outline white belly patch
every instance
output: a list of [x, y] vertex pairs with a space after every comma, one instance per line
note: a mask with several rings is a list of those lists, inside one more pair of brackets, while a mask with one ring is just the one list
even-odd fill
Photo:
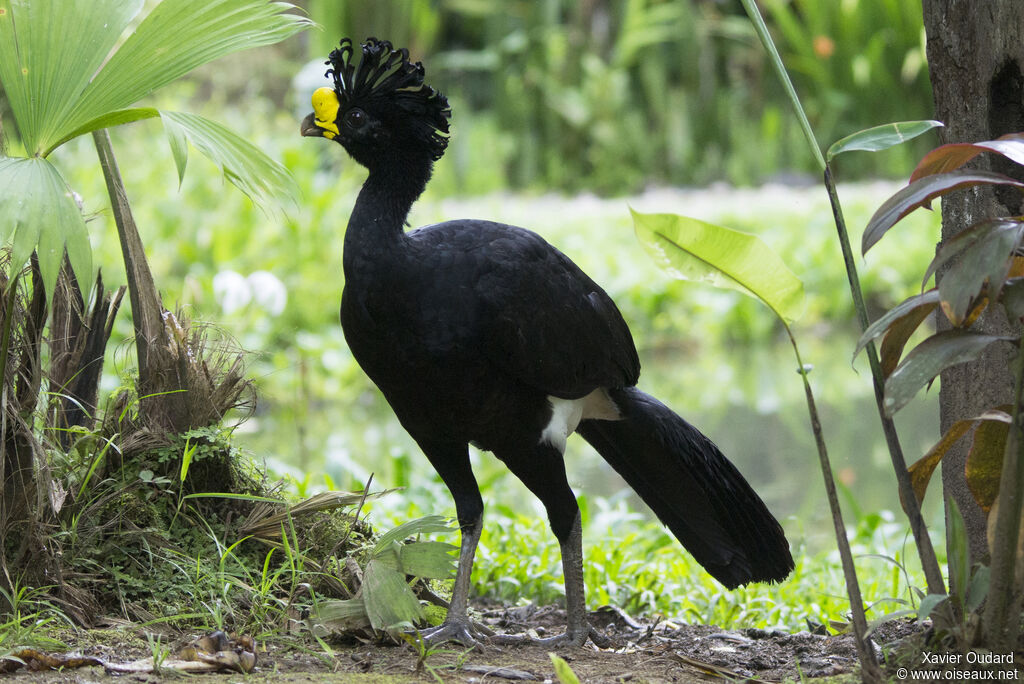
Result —
[[585, 397], [577, 399], [565, 399], [552, 396], [547, 397], [552, 409], [552, 416], [541, 434], [540, 443], [547, 443], [564, 453], [568, 436], [574, 432], [582, 419], [617, 420], [621, 418], [617, 408], [608, 396], [604, 389], [598, 388]]

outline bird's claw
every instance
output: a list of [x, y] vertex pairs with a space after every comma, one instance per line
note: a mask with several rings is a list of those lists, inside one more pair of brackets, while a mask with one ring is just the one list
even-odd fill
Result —
[[540, 638], [531, 636], [527, 634], [504, 634], [492, 636], [489, 643], [505, 645], [526, 645], [543, 646], [549, 648], [579, 648], [585, 645], [589, 638], [598, 648], [607, 648], [612, 646], [612, 641], [593, 627], [588, 625], [585, 629], [567, 632], [556, 636]]
[[419, 635], [426, 644], [433, 646], [446, 642], [456, 642], [479, 651], [483, 650], [483, 643], [493, 636], [493, 632], [480, 625], [475, 625], [468, 619], [449, 619], [437, 627], [420, 631]]

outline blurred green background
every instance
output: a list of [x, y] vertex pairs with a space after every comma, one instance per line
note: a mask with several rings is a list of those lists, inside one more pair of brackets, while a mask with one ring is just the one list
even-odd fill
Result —
[[[444, 513], [453, 510], [447, 492], [349, 355], [338, 324], [342, 233], [364, 173], [337, 145], [297, 134], [313, 89], [324, 84], [325, 56], [341, 36], [387, 38], [424, 62], [429, 82], [450, 97], [453, 109], [452, 145], [409, 220], [413, 226], [453, 218], [488, 218], [534, 228], [563, 250], [609, 291], [632, 327], [645, 369], [640, 383], [713, 437], [755, 485], [794, 537], [826, 545], [830, 530], [803, 398], [791, 351], [771, 313], [743, 296], [670, 280], [652, 266], [633, 236], [628, 209], [684, 213], [761, 235], [805, 281], [808, 311], [796, 327], [824, 413], [824, 426], [842, 484], [856, 491], [855, 511], [896, 510], [898, 503], [865, 369], [850, 367], [857, 332], [828, 203], [799, 130], [740, 3], [726, 0], [403, 0], [310, 0], [300, 3], [322, 27], [279, 45], [217, 61], [160, 93], [153, 105], [189, 109], [230, 125], [293, 170], [303, 192], [299, 203], [276, 214], [263, 213], [229, 185], [210, 163], [194, 155], [182, 186], [158, 121], [119, 127], [111, 135], [164, 302], [220, 327], [247, 348], [260, 399], [254, 416], [235, 430], [236, 442], [280, 473], [289, 474], [300, 492], [332, 485], [356, 489], [374, 472], [377, 487], [408, 486], [407, 496], [386, 498], [376, 506]], [[823, 145], [859, 129], [894, 120], [931, 118], [931, 103], [919, 5], [902, 0], [766, 0], [760, 4]], [[934, 250], [939, 218], [922, 214], [861, 262], [863, 282], [875, 314], [921, 288], [915, 278]], [[871, 213], [897, 187], [935, 136], [879, 155], [848, 155], [837, 168], [854, 241]], [[88, 210], [95, 255], [109, 285], [125, 282], [118, 243], [91, 141], [79, 140], [54, 153]], [[590, 496], [617, 496], [622, 483], [577, 439], [567, 456], [571, 481]], [[938, 437], [934, 391], [899, 415], [908, 458], [914, 459]], [[492, 499], [534, 512], [533, 498], [487, 454], [477, 454], [479, 478]], [[122, 376], [133, 364], [129, 316], [121, 315], [109, 365]], [[117, 375], [107, 373], [106, 390], [117, 388]]]

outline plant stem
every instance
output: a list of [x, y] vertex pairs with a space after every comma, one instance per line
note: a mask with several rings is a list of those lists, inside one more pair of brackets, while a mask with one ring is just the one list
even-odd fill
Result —
[[1019, 546], [1021, 518], [1024, 513], [1024, 441], [1024, 416], [1022, 412], [1024, 397], [1024, 344], [1020, 344], [1018, 350], [1011, 426], [1007, 436], [998, 495], [999, 503], [993, 544], [989, 592], [984, 615], [985, 644], [995, 653], [1010, 653], [1015, 649], [1019, 629], [1021, 597], [1015, 590], [1015, 568]]
[[812, 430], [816, 442], [820, 466], [823, 477], [845, 580], [850, 604], [856, 643], [862, 670], [862, 677], [864, 682], [882, 682], [882, 676], [872, 647], [867, 635], [867, 622], [861, 593], [852, 554], [843, 519], [837, 491], [824, 437], [811, 386], [795, 339], [788, 325], [784, 325], [796, 357], [800, 374], [803, 381]]
[[[809, 146], [823, 171], [825, 184], [831, 204], [848, 277], [851, 293], [862, 331], [868, 327], [869, 320], [849, 239], [830, 168], [821, 152], [796, 91], [764, 22], [752, 0], [741, 0], [771, 60], [774, 70], [787, 93]], [[884, 383], [876, 349], [873, 343], [868, 343], [868, 353], [877, 407], [896, 476], [899, 493], [913, 533], [927, 583], [928, 593], [945, 595], [946, 591], [938, 563], [911, 481], [894, 423], [884, 410]]]
[[782, 60], [754, 0], [740, 0], [751, 20], [757, 34], [762, 44], [768, 53], [771, 63], [793, 106], [802, 131], [815, 158], [823, 171], [827, 166], [805, 112]]
[[[925, 576], [928, 594], [945, 594], [946, 590], [935, 552], [915, 494], [895, 425], [891, 417], [886, 414], [884, 406], [884, 378], [874, 342], [868, 342], [867, 351], [877, 408], [896, 477], [900, 499], [909, 521]], [[824, 181], [829, 197], [848, 278], [851, 293], [862, 333], [870, 324], [855, 261], [830, 166], [825, 164]]]
[[93, 131], [93, 137], [106, 183], [124, 259], [135, 335], [139, 370], [140, 394], [145, 394], [150, 387], [151, 371], [149, 360], [150, 345], [162, 338], [165, 332], [162, 316], [163, 309], [131, 210], [107, 129]]

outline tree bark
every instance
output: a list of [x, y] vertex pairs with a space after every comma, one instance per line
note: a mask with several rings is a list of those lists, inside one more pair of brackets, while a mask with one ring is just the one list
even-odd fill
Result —
[[[935, 116], [946, 124], [939, 134], [943, 143], [983, 141], [1024, 130], [1024, 2], [1004, 0], [922, 0], [927, 41], [926, 48], [935, 102]], [[1011, 350], [1009, 345], [993, 345], [978, 361], [955, 367], [941, 374], [940, 423], [944, 433], [955, 421], [977, 416], [986, 409], [1012, 401]], [[942, 240], [946, 240], [979, 221], [989, 217], [1019, 215], [1023, 210], [1020, 192], [981, 186], [942, 199]], [[972, 562], [982, 560], [988, 556], [985, 515], [967, 488], [964, 472], [969, 440], [962, 440], [943, 460], [942, 473], [945, 496], [956, 501], [966, 521]], [[1001, 307], [989, 307], [974, 327], [989, 334], [1008, 335], [1012, 331]], [[981, 155], [972, 163], [975, 167], [1000, 172], [1024, 180], [1020, 167], [996, 155]], [[938, 326], [949, 328], [943, 315], [938, 315]]]

